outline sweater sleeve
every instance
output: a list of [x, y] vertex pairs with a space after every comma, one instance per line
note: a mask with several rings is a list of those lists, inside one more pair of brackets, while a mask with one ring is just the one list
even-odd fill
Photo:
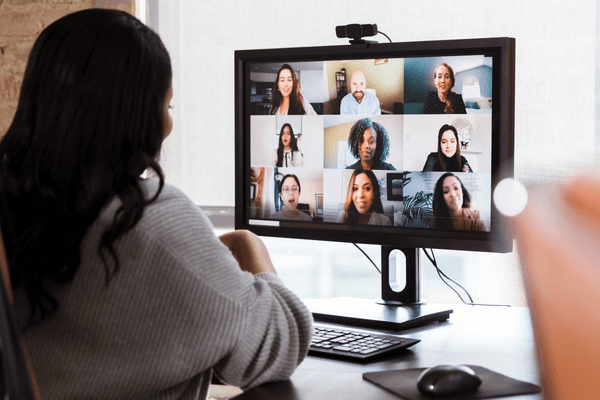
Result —
[[[227, 382], [245, 389], [269, 381], [287, 379], [306, 355], [312, 332], [312, 316], [302, 302], [272, 273], [253, 275], [242, 270], [229, 250], [215, 235], [212, 226], [203, 212], [176, 188], [166, 185], [158, 199], [146, 207], [139, 223], [114, 243], [120, 266], [117, 272], [108, 272], [97, 251], [102, 232], [111, 221], [118, 204], [111, 204], [90, 228], [82, 245], [82, 263], [73, 281], [56, 291], [59, 308], [55, 313], [25, 331], [24, 336], [44, 398], [129, 398], [168, 399], [185, 397], [183, 393], [197, 393], [211, 370]], [[25, 302], [19, 302], [23, 310], [27, 310]]]
[[[198, 286], [188, 292], [191, 301], [204, 303], [202, 308], [188, 318], [196, 320], [196, 326], [191, 328], [203, 332], [203, 340], [191, 344], [190, 349], [195, 349], [197, 359], [208, 360], [215, 373], [226, 382], [245, 389], [268, 381], [283, 380], [289, 378], [297, 366], [306, 356], [312, 333], [312, 317], [300, 299], [287, 289], [276, 274], [266, 273], [255, 275], [242, 271], [227, 247], [222, 244], [212, 231], [212, 227], [202, 212], [195, 206], [182, 201], [181, 207], [186, 210], [180, 214], [182, 218], [176, 218], [172, 222], [178, 233], [173, 241], [165, 244], [181, 263], [190, 275], [185, 279], [191, 281], [198, 280]], [[180, 249], [179, 238], [182, 234], [192, 242], [186, 249]], [[185, 324], [175, 328], [185, 332], [190, 328]]]

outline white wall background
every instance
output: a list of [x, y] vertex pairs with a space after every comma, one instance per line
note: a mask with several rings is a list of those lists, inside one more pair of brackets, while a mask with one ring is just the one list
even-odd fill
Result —
[[[335, 37], [335, 26], [350, 23], [374, 23], [394, 41], [410, 41], [505, 36], [516, 37], [515, 175], [526, 182], [562, 179], [593, 160], [595, 145], [596, 0], [581, 0], [576, 3], [552, 0], [507, 0], [499, 2], [478, 2], [459, 0], [449, 3], [442, 1], [372, 0], [369, 4], [356, 0], [338, 1], [304, 0], [300, 2], [257, 0], [249, 1], [195, 0], [171, 0], [159, 3], [159, 30], [173, 58], [175, 67], [174, 132], [165, 144], [162, 158], [168, 181], [180, 187], [200, 205], [234, 206], [234, 103], [233, 99], [234, 73], [233, 52], [238, 49], [270, 48], [300, 46], [343, 45], [346, 41]], [[385, 37], [379, 35], [374, 39], [385, 43]]]

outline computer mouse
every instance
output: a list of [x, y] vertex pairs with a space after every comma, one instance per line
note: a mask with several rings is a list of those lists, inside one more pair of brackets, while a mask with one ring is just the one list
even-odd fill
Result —
[[419, 377], [417, 386], [418, 390], [424, 394], [442, 397], [443, 396], [461, 395], [471, 393], [478, 389], [482, 382], [481, 378], [468, 366], [460, 365], [441, 365], [429, 368], [423, 371]]

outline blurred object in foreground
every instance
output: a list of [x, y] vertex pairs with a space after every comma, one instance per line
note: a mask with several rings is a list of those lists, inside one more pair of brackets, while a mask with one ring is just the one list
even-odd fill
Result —
[[518, 245], [536, 342], [539, 366], [546, 399], [554, 400], [583, 399], [597, 398], [600, 391], [600, 381], [597, 376], [600, 369], [600, 343], [597, 339], [600, 331], [600, 265], [600, 176], [582, 176], [565, 184], [540, 186], [529, 190], [529, 203], [523, 212], [512, 220], [512, 225]]

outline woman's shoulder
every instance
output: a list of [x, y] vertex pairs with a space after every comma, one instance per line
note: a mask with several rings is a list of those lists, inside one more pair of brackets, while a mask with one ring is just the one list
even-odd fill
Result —
[[369, 225], [392, 225], [390, 219], [386, 215], [377, 213], [373, 212], [369, 221]]
[[375, 166], [371, 169], [380, 170], [396, 170], [396, 169], [392, 164], [385, 162], [381, 161], [375, 168]]
[[297, 219], [303, 221], [311, 221], [313, 220], [309, 215], [304, 212], [300, 212], [300, 213]]
[[431, 152], [427, 157], [425, 164], [423, 168], [423, 171], [427, 172], [428, 171], [434, 171], [437, 165], [437, 161], [438, 157], [437, 156], [437, 152]]
[[[207, 217], [198, 205], [197, 205], [182, 191], [171, 184], [165, 183], [157, 198], [146, 206], [140, 224], [140, 228], [145, 229], [156, 229], [159, 225], [162, 229], [168, 226], [176, 227], [177, 225], [186, 226], [191, 223], [208, 230], [212, 231], [212, 225]], [[153, 198], [159, 188], [159, 183], [158, 179], [147, 179], [141, 181], [141, 185], [142, 189], [145, 193], [147, 199]]]
[[346, 167], [346, 169], [362, 169], [361, 165], [361, 161], [360, 160], [355, 163]]

